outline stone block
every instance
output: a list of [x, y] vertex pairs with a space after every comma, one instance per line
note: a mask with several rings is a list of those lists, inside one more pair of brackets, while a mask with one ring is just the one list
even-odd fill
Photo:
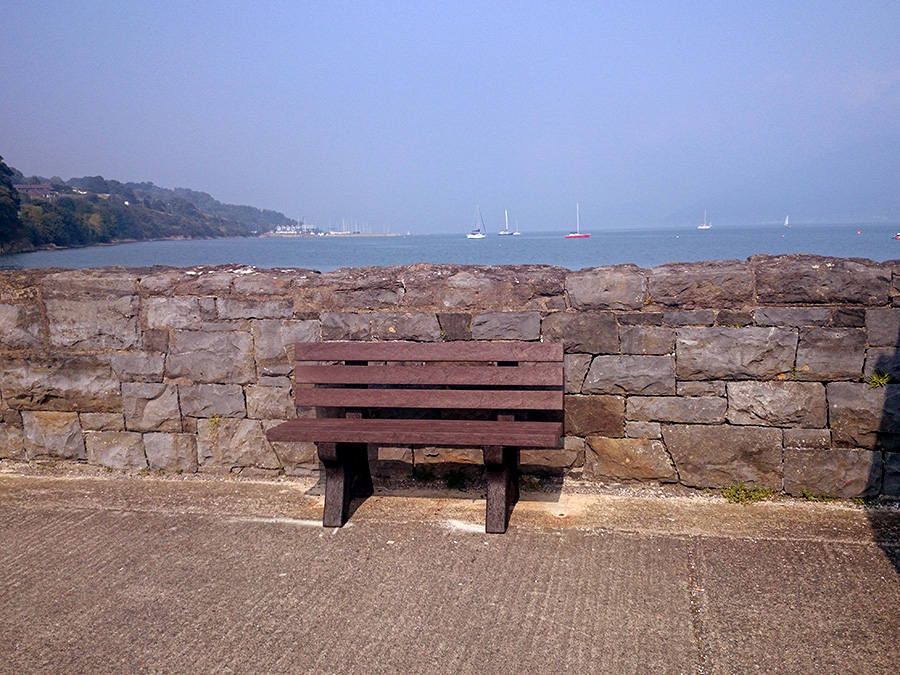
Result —
[[675, 393], [675, 360], [670, 356], [601, 356], [594, 357], [582, 388], [584, 394], [628, 394], [651, 395], [671, 395]]
[[286, 475], [290, 476], [301, 477], [315, 476], [319, 473], [320, 467], [316, 445], [312, 443], [302, 442], [277, 442], [271, 444], [275, 454]]
[[725, 397], [727, 383], [723, 381], [678, 381], [676, 387], [676, 393], [678, 396], [697, 397], [712, 396]]
[[441, 313], [437, 315], [441, 333], [442, 340], [450, 341], [465, 340], [470, 340], [472, 337], [472, 318], [471, 314], [465, 313]]
[[871, 306], [888, 305], [891, 280], [891, 269], [869, 260], [833, 258], [802, 254], [782, 256], [752, 256], [750, 261], [755, 273], [758, 302], [762, 304], [853, 304]]
[[613, 437], [622, 437], [624, 429], [625, 398], [621, 396], [601, 395], [590, 396], [574, 395], [566, 395], [564, 403], [565, 435], [584, 436], [591, 434], [600, 434]]
[[249, 385], [244, 388], [247, 410], [247, 416], [251, 419], [262, 419], [285, 420], [296, 416], [296, 408], [290, 387], [282, 387]]
[[796, 328], [765, 328], [753, 327], [739, 328], [719, 327], [697, 328], [686, 327], [679, 329], [676, 344], [677, 375], [679, 380], [708, 380], [771, 379], [790, 371], [794, 364], [798, 337]]
[[293, 315], [293, 300], [289, 298], [271, 299], [264, 300], [252, 299], [216, 298], [216, 311], [219, 318], [228, 320], [233, 319], [290, 319]]
[[169, 473], [195, 473], [198, 467], [196, 438], [193, 434], [175, 433], [147, 433], [143, 438], [146, 456], [148, 461], [149, 468], [154, 471], [161, 471]]
[[125, 425], [123, 413], [80, 413], [79, 418], [82, 429], [88, 431], [125, 431]]
[[743, 483], [751, 487], [770, 488], [780, 490], [782, 486], [782, 433], [780, 429], [765, 427], [739, 427], [724, 425], [711, 426], [699, 425], [663, 425], [662, 432], [665, 445], [672, 457], [681, 482], [691, 487], [708, 488], [720, 488], [734, 484]]
[[643, 481], [650, 480], [665, 482], [676, 482], [678, 478], [670, 457], [663, 443], [659, 440], [638, 438], [626, 438], [616, 439], [599, 436], [589, 436], [586, 440], [584, 477], [588, 479], [637, 480]]
[[382, 313], [370, 313], [371, 329], [371, 338], [378, 340], [400, 340], [434, 342], [440, 340], [441, 329], [436, 315], [428, 313]]
[[900, 385], [890, 385], [873, 388], [864, 383], [836, 382], [828, 384], [826, 388], [829, 411], [829, 424], [834, 445], [840, 447], [893, 450], [900, 449]]
[[137, 295], [137, 275], [131, 272], [108, 269], [85, 269], [81, 270], [70, 270], [48, 274], [41, 282], [44, 299], [63, 299], [76, 297], [86, 300], [104, 301], [108, 299]]
[[136, 296], [125, 296], [96, 299], [47, 298], [45, 304], [49, 328], [50, 344], [55, 347], [98, 350], [105, 349], [130, 349], [139, 346], [138, 313], [138, 300]]
[[292, 321], [264, 320], [252, 322], [251, 332], [253, 337], [254, 353], [257, 369], [261, 377], [273, 375], [286, 375], [293, 371], [294, 353], [293, 343], [319, 341], [320, 325], [318, 321], [308, 320]]
[[295, 279], [301, 279], [309, 275], [310, 270], [294, 269], [271, 269], [243, 268], [240, 274], [235, 274], [232, 286], [235, 295], [252, 296], [281, 296], [288, 295], [294, 284]]
[[886, 496], [895, 497], [900, 497], [900, 453], [884, 453], [884, 473], [882, 493]]
[[742, 327], [753, 324], [754, 320], [752, 311], [740, 310], [723, 309], [718, 311], [716, 318], [716, 324], [720, 326], [733, 327]]
[[191, 331], [176, 331], [166, 361], [166, 375], [170, 378], [182, 378], [199, 383], [232, 383], [241, 384], [253, 381], [257, 375], [255, 366], [252, 337], [250, 333], [233, 331], [212, 333]]
[[310, 312], [331, 311], [337, 309], [346, 311], [359, 310], [366, 311], [395, 308], [403, 304], [406, 292], [403, 282], [398, 278], [398, 268], [382, 267], [351, 268], [347, 267], [324, 274], [315, 275], [311, 274], [304, 279], [295, 279], [293, 292], [294, 300], [294, 313], [300, 315]]
[[630, 396], [627, 402], [626, 417], [629, 421], [701, 424], [719, 424], [725, 421], [727, 403], [724, 398], [715, 397], [655, 396]]
[[450, 471], [461, 471], [469, 476], [477, 476], [483, 472], [483, 451], [479, 448], [454, 448], [425, 447], [413, 449], [415, 467], [430, 469], [440, 476]]
[[41, 344], [42, 321], [39, 307], [35, 304], [0, 304], [0, 348], [17, 349], [26, 349], [39, 348]]
[[676, 334], [674, 328], [651, 326], [623, 326], [619, 328], [620, 347], [623, 354], [632, 355], [665, 355], [674, 353], [675, 338]]
[[645, 308], [645, 311], [635, 312], [622, 312], [616, 314], [617, 319], [620, 326], [662, 326], [664, 314], [654, 310]]
[[553, 474], [558, 474], [570, 469], [583, 465], [584, 457], [584, 444], [578, 439], [572, 439], [576, 442], [567, 442], [563, 448], [537, 449], [521, 449], [520, 454], [520, 466], [523, 473], [542, 475]]
[[865, 327], [867, 310], [863, 307], [837, 307], [833, 309], [831, 325], [835, 327]]
[[647, 298], [647, 278], [641, 269], [633, 265], [619, 265], [606, 267], [587, 269], [568, 274], [565, 285], [571, 307], [580, 310], [608, 309], [615, 310], [637, 310], [643, 306]]
[[173, 384], [145, 383], [126, 383], [122, 384], [123, 407], [126, 429], [130, 431], [153, 432], [182, 432], [181, 413], [179, 406], [177, 387]]
[[144, 299], [143, 306], [148, 328], [153, 329], [195, 329], [201, 321], [212, 318], [205, 312], [201, 310], [201, 299], [197, 297], [152, 297]]
[[107, 412], [120, 411], [122, 405], [119, 381], [108, 364], [90, 357], [78, 356], [45, 357], [0, 359], [0, 394], [6, 404], [11, 408], [22, 410], [51, 410], [89, 412]]
[[26, 411], [22, 414], [24, 429], [24, 437], [25, 457], [30, 460], [40, 457], [55, 457], [67, 459], [86, 459], [85, 445], [77, 413], [71, 412], [41, 411]]
[[866, 310], [865, 327], [869, 346], [876, 347], [895, 347], [900, 346], [900, 309], [873, 309]]
[[864, 330], [853, 328], [800, 328], [795, 370], [793, 376], [800, 380], [816, 380], [821, 381], [858, 379], [862, 371], [866, 353], [866, 336]]
[[778, 381], [780, 382], [730, 382], [727, 386], [728, 408], [728, 421], [735, 425], [794, 427], [817, 429], [825, 427], [827, 423], [827, 407], [825, 386], [819, 383], [805, 382]]
[[900, 350], [894, 347], [886, 348], [874, 348], [870, 347], [866, 353], [865, 364], [862, 371], [865, 377], [871, 377], [878, 372], [890, 374], [893, 383], [900, 382]]
[[167, 269], [142, 276], [140, 280], [140, 288], [149, 294], [172, 296], [206, 296], [219, 297], [231, 294], [232, 282], [235, 276], [233, 268], [209, 266], [198, 266], [200, 267]]
[[752, 270], [746, 262], [738, 261], [716, 261], [712, 262], [680, 263], [665, 264], [649, 270], [649, 294], [655, 304], [686, 309], [732, 307], [752, 302], [754, 291], [754, 280]]
[[205, 418], [214, 417], [245, 417], [246, 413], [244, 393], [241, 387], [237, 385], [203, 384], [199, 385], [178, 385], [182, 416], [188, 417]]
[[583, 384], [592, 360], [591, 356], [587, 354], [566, 354], [564, 357], [565, 392], [568, 394], [574, 394], [581, 393]]
[[882, 486], [882, 454], [878, 452], [850, 449], [817, 450], [813, 449], [796, 449], [790, 448], [785, 450], [784, 465], [784, 491], [794, 496], [801, 496], [805, 492], [814, 496], [827, 496], [841, 498], [868, 497], [880, 494]]
[[89, 431], [84, 433], [88, 463], [121, 470], [140, 470], [148, 468], [144, 448], [142, 434], [134, 432]]
[[0, 459], [10, 459], [21, 460], [26, 459], [24, 435], [24, 431], [22, 427], [4, 423], [0, 423]]
[[619, 352], [619, 342], [617, 322], [612, 312], [555, 312], [546, 316], [543, 321], [542, 332], [543, 340], [547, 342], [563, 342], [565, 351], [569, 353], [614, 354]]
[[163, 354], [151, 354], [140, 352], [123, 352], [110, 355], [109, 362], [116, 377], [125, 382], [162, 382], [165, 360]]
[[277, 469], [282, 468], [281, 462], [266, 437], [261, 421], [245, 419], [206, 419], [198, 421], [197, 443], [198, 463], [201, 470], [226, 471], [248, 467], [264, 469]]
[[790, 327], [811, 326], [824, 326], [830, 322], [832, 314], [831, 310], [827, 308], [789, 307], [764, 307], [754, 310], [754, 322], [759, 326], [786, 326]]
[[661, 439], [661, 424], [657, 422], [626, 421], [625, 428], [625, 438]]
[[371, 337], [370, 319], [368, 314], [363, 314], [343, 312], [325, 312], [320, 315], [322, 341], [334, 341], [365, 340]]
[[712, 326], [715, 322], [715, 313], [711, 310], [692, 310], [688, 311], [668, 311], [664, 313], [663, 320], [666, 325], [673, 326]]
[[828, 429], [818, 429], [788, 428], [783, 430], [784, 448], [805, 449], [812, 449], [825, 450], [831, 448], [831, 431]]
[[541, 315], [537, 312], [492, 312], [475, 316], [473, 320], [472, 335], [474, 340], [514, 340], [535, 341], [541, 338]]
[[413, 451], [411, 447], [405, 446], [380, 446], [375, 449], [375, 457], [369, 461], [374, 476], [388, 478], [408, 478], [412, 476], [413, 464]]

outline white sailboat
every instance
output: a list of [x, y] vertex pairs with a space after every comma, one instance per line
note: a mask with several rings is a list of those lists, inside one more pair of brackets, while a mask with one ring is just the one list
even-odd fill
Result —
[[785, 228], [786, 227], [790, 227], [789, 220], [789, 216], [786, 216], [784, 223]]
[[707, 213], [708, 212], [704, 211], [704, 220], [702, 224], [698, 225], [698, 229], [709, 229], [712, 227], [712, 223], [707, 221]]
[[517, 231], [513, 231], [509, 229], [508, 216], [508, 211], [505, 210], [505, 225], [504, 229], [498, 232], [498, 235], [503, 236], [518, 235], [521, 233]]
[[565, 238], [588, 238], [591, 236], [590, 233], [580, 233], [580, 213], [579, 206], [580, 205], [576, 204], [576, 227], [575, 231], [565, 235]]
[[469, 239], [481, 239], [485, 238], [486, 234], [483, 219], [480, 210], [480, 206], [477, 206], [474, 221], [475, 228], [465, 235]]

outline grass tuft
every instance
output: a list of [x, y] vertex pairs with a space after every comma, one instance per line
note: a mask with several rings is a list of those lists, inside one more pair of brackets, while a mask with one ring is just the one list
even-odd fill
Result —
[[775, 492], [773, 489], [761, 488], [751, 488], [742, 483], [727, 486], [721, 489], [720, 493], [728, 502], [744, 504], [766, 500], [771, 498]]

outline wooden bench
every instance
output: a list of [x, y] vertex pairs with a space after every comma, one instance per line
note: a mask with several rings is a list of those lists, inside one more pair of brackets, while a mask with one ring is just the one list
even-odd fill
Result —
[[563, 347], [561, 343], [513, 342], [371, 343], [359, 342], [296, 343], [295, 396], [297, 407], [317, 408], [317, 416], [292, 419], [267, 431], [270, 441], [315, 442], [326, 476], [324, 526], [338, 528], [346, 522], [352, 497], [371, 495], [373, 490], [368, 460], [368, 444], [387, 445], [482, 447], [487, 481], [486, 532], [505, 533], [512, 504], [518, 499], [519, 448], [558, 448], [562, 433], [563, 387]]

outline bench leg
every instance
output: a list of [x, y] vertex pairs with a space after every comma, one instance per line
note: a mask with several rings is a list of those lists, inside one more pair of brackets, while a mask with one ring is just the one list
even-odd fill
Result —
[[367, 453], [367, 443], [319, 443], [317, 447], [319, 457], [325, 468], [325, 505], [323, 517], [323, 527], [341, 527], [347, 520], [352, 497], [368, 496], [374, 493]]
[[484, 450], [485, 471], [487, 482], [487, 496], [485, 529], [487, 533], [506, 533], [512, 505], [519, 499], [519, 451], [518, 447], [486, 446]]

